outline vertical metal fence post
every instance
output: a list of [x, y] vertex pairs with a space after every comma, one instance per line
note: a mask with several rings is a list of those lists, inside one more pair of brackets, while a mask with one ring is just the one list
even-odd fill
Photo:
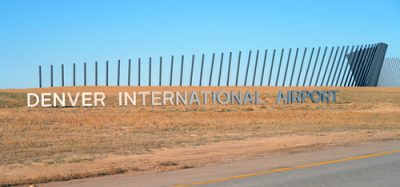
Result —
[[161, 86], [162, 82], [162, 57], [160, 57], [160, 63], [159, 76], [159, 86]]
[[109, 63], [107, 59], [106, 64], [106, 85], [107, 87], [109, 82], [108, 79], [108, 73]]
[[224, 53], [221, 53], [220, 64], [219, 72], [218, 79], [218, 86], [220, 86], [221, 76], [222, 71], [223, 61]]
[[98, 63], [99, 62], [95, 61], [95, 86], [98, 86]]
[[141, 86], [141, 58], [138, 58], [138, 86]]
[[61, 67], [61, 86], [64, 87], [64, 64], [62, 64]]
[[215, 53], [212, 54], [212, 59], [210, 72], [209, 81], [209, 86], [211, 86], [213, 72], [214, 62], [215, 57]]
[[227, 80], [226, 86], [229, 86], [230, 77], [231, 65], [232, 52], [230, 52], [229, 55], [228, 65]]
[[257, 50], [256, 55], [255, 64], [253, 74], [252, 86], [256, 85], [255, 84], [255, 79], [257, 71], [258, 61], [259, 54], [259, 50]]
[[301, 75], [302, 71], [305, 58], [307, 52], [307, 48], [305, 48], [303, 52], [303, 55], [302, 60], [300, 65], [300, 69], [299, 69], [297, 81], [296, 86], [300, 85], [299, 84], [299, 82]]
[[263, 82], [265, 70], [267, 55], [267, 51], [268, 53], [267, 48], [264, 53], [264, 57], [263, 62], [262, 71], [260, 81], [260, 86], [263, 86]]
[[73, 63], [73, 86], [76, 86], [76, 65], [77, 64]]
[[284, 49], [281, 50], [280, 61], [278, 67], [277, 75], [275, 83], [275, 87], [276, 85], [277, 87], [279, 78], [281, 66], [283, 58]]
[[271, 63], [270, 72], [269, 73], [268, 86], [270, 86], [271, 79], [273, 67], [274, 66], [274, 62], [276, 49], [274, 49], [273, 52]]
[[290, 60], [291, 54], [292, 49], [290, 47], [289, 52], [287, 60], [287, 63], [285, 69], [284, 77], [283, 82], [283, 86], [285, 86], [286, 79], [288, 67], [289, 67]]
[[51, 69], [50, 72], [51, 83], [51, 87], [53, 87], [53, 65], [51, 65], [50, 68]]
[[87, 75], [86, 72], [87, 74], [86, 70], [87, 72], [86, 66], [86, 62], [84, 62], [84, 86], [88, 85], [87, 84]]
[[169, 85], [172, 86], [173, 74], [174, 59], [174, 58], [173, 54], [171, 57], [171, 61], [170, 76], [170, 80]]
[[250, 49], [248, 56], [247, 66], [246, 71], [244, 85], [245, 87], [247, 85], [247, 81], [249, 68], [250, 64], [251, 56], [251, 51]]
[[42, 88], [42, 74], [41, 65], [39, 65], [39, 88]]
[[131, 84], [131, 59], [129, 59], [128, 62], [128, 86], [132, 85]]
[[149, 67], [148, 82], [148, 86], [151, 86], [152, 84], [151, 80], [152, 68], [152, 59], [153, 58], [149, 57]]
[[241, 55], [241, 51], [239, 51], [238, 58], [237, 69], [236, 73], [236, 77], [235, 86], [238, 86], [238, 82], [240, 69], [240, 65]]
[[193, 75], [194, 67], [195, 56], [193, 53], [192, 58], [191, 68], [190, 81], [190, 86], [192, 86]]
[[289, 86], [292, 86], [292, 84], [294, 72], [296, 65], [297, 58], [298, 54], [299, 48], [297, 48], [295, 53], [295, 57], [294, 62], [292, 68], [292, 70], [290, 82]]
[[120, 60], [118, 60], [118, 65], [117, 69], [118, 67], [117, 76], [117, 86], [120, 86]]
[[182, 86], [183, 77], [183, 73], [184, 59], [184, 55], [182, 55], [181, 58], [181, 63], [180, 78], [180, 86]]

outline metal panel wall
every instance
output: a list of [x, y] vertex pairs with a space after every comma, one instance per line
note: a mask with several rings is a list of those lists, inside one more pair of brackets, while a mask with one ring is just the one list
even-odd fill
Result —
[[383, 63], [382, 67], [378, 81], [378, 86], [387, 87], [400, 87], [400, 58], [386, 58]]

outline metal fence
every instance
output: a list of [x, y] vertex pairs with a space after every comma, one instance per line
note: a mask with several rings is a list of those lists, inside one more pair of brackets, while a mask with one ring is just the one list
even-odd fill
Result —
[[[184, 55], [167, 58], [160, 57], [156, 59], [152, 58], [145, 59], [139, 58], [135, 60], [128, 59], [125, 63], [120, 60], [113, 62], [106, 61], [102, 63], [95, 62], [89, 64], [83, 63], [82, 81], [77, 82], [77, 64], [73, 63], [71, 75], [68, 79], [72, 79], [70, 86], [104, 85], [129, 86], [338, 86], [342, 87], [357, 86], [377, 86], [379, 76], [387, 47], [383, 42], [377, 44], [350, 46], [299, 48], [248, 51], [245, 55], [242, 51], [207, 55], [201, 54], [199, 58], [192, 54], [187, 60]], [[59, 68], [61, 77], [58, 85], [65, 86], [65, 72], [64, 63]], [[50, 65], [50, 87], [55, 86], [53, 65]], [[39, 87], [42, 87], [42, 66], [39, 66]], [[116, 71], [111, 72], [110, 67], [116, 67]], [[99, 70], [99, 65], [103, 65], [104, 69]], [[112, 81], [111, 76], [116, 76]], [[93, 68], [92, 72], [87, 70]], [[91, 77], [89, 83], [89, 72]]]
[[383, 63], [378, 83], [378, 86], [387, 87], [400, 87], [400, 58], [386, 58]]

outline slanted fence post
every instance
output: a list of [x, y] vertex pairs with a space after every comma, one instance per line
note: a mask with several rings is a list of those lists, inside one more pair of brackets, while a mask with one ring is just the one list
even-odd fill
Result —
[[268, 52], [267, 49], [266, 49], [264, 53], [264, 57], [262, 71], [260, 80], [260, 84], [258, 85], [263, 86], [264, 72], [265, 72], [266, 62]]
[[300, 70], [299, 71], [297, 80], [296, 85], [297, 87], [299, 85], [299, 81], [301, 76], [302, 71], [305, 58], [307, 52], [307, 48], [305, 48], [303, 52], [303, 55], [302, 60], [300, 66]]
[[229, 55], [228, 65], [227, 80], [226, 86], [229, 86], [230, 77], [231, 65], [232, 52], [230, 52]]
[[296, 65], [297, 59], [299, 48], [297, 48], [295, 54], [295, 58], [293, 63], [291, 76], [290, 81], [289, 87], [290, 86], [292, 86], [293, 76], [294, 76], [294, 72]]
[[221, 53], [220, 64], [219, 74], [218, 79], [218, 86], [220, 86], [221, 76], [223, 64], [223, 61], [224, 53]]
[[209, 86], [211, 86], [213, 72], [214, 62], [215, 57], [215, 53], [213, 53], [212, 58], [211, 66], [209, 80]]
[[239, 51], [238, 57], [237, 70], [236, 75], [236, 79], [235, 86], [238, 86], [238, 82], [240, 69], [240, 65], [241, 55], [241, 51]]
[[287, 63], [285, 68], [285, 72], [283, 80], [283, 84], [281, 85], [285, 86], [286, 79], [288, 67], [289, 67], [290, 60], [291, 54], [292, 49], [290, 47], [289, 52], [287, 60]]
[[173, 73], [174, 61], [174, 56], [171, 56], [171, 61], [170, 76], [170, 80], [169, 85], [172, 86], [173, 77]]
[[283, 59], [284, 49], [281, 50], [280, 61], [279, 62], [277, 75], [276, 79], [275, 86], [278, 86], [278, 83], [280, 72], [282, 61]]
[[183, 81], [182, 83], [183, 79], [183, 73], [184, 59], [184, 55], [182, 55], [181, 58], [181, 63], [180, 78], [180, 86], [182, 86], [182, 85]]
[[199, 86], [202, 86], [203, 73], [204, 63], [204, 59], [205, 55], [203, 54], [202, 53], [201, 67], [200, 71]]
[[274, 65], [274, 61], [275, 57], [276, 49], [274, 49], [273, 52], [271, 63], [270, 74], [269, 72], [268, 86], [270, 86], [270, 85], [272, 74], [273, 69]]
[[252, 86], [256, 85], [255, 84], [255, 80], [257, 71], [258, 61], [259, 54], [259, 50], [257, 50], [256, 54], [256, 58], [255, 63], [253, 75]]
[[190, 77], [190, 86], [192, 86], [192, 82], [193, 76], [194, 66], [195, 56], [193, 53], [192, 58], [191, 70]]
[[248, 56], [247, 66], [245, 76], [244, 86], [248, 85], [247, 84], [248, 73], [250, 64], [251, 56], [251, 52], [252, 52], [250, 49]]

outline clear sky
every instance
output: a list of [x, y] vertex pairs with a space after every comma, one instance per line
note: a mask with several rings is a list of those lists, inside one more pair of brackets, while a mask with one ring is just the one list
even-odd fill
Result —
[[[48, 68], [50, 64], [55, 64], [58, 73], [60, 64], [65, 64], [69, 75], [71, 63], [78, 63], [79, 69], [82, 62], [88, 62], [91, 68], [95, 60], [103, 64], [107, 59], [114, 64], [119, 58], [125, 63], [131, 57], [135, 62], [138, 57], [146, 59], [151, 56], [158, 60], [161, 55], [168, 59], [173, 55], [186, 55], [189, 60], [192, 54], [199, 56], [203, 53], [209, 55], [213, 52], [217, 53], [242, 51], [286, 48], [364, 44], [384, 42], [389, 45], [387, 57], [400, 57], [400, 0], [394, 0], [262, 0], [230, 1], [216, 0], [158, 0], [135, 1], [103, 0], [24, 0], [1, 0], [0, 8], [0, 88], [38, 87], [38, 65], [42, 65], [46, 82], [43, 86], [48, 86]], [[71, 84], [69, 78], [65, 84]], [[58, 76], [54, 81], [59, 81]]]

